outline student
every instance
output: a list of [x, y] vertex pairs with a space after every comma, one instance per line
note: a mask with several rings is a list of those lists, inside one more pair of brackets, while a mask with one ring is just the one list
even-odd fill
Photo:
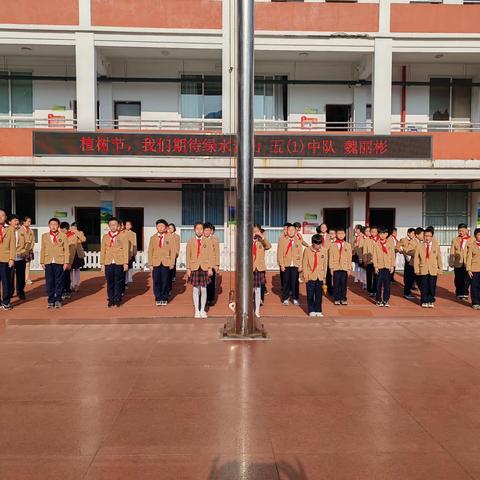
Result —
[[309, 247], [309, 244], [304, 240], [301, 232], [302, 226], [300, 222], [294, 222], [293, 226], [294, 225], [295, 226], [297, 238], [299, 239], [304, 247]]
[[424, 232], [424, 242], [417, 244], [414, 254], [414, 267], [415, 273], [418, 277], [421, 293], [421, 305], [425, 308], [433, 308], [435, 301], [437, 276], [442, 274], [442, 260], [441, 251], [438, 243], [433, 238], [433, 231], [428, 227]]
[[163, 306], [167, 305], [171, 282], [171, 272], [173, 268], [175, 260], [175, 248], [173, 238], [168, 232], [168, 224], [165, 219], [160, 219], [156, 221], [157, 232], [150, 239], [148, 250], [148, 264], [152, 269], [152, 273], [153, 289], [155, 298], [156, 306]]
[[[394, 227], [391, 233], [388, 238], [392, 243], [395, 250], [395, 260], [398, 250], [397, 250], [399, 242], [398, 235], [398, 231], [396, 227]], [[393, 271], [392, 273], [391, 271], [391, 283], [395, 283], [395, 281], [396, 261], [395, 263]]]
[[188, 283], [192, 284], [193, 290], [193, 300], [195, 313], [194, 318], [208, 318], [205, 309], [207, 298], [207, 286], [210, 281], [213, 274], [213, 267], [215, 262], [213, 244], [212, 242], [204, 238], [203, 234], [204, 226], [202, 222], [197, 222], [194, 227], [194, 237], [189, 240], [186, 247], [186, 263]]
[[11, 270], [14, 266], [14, 262], [16, 255], [16, 239], [14, 229], [6, 225], [7, 215], [5, 210], [0, 209], [0, 270], [1, 292], [1, 300], [0, 307], [6, 310], [11, 310], [12, 308], [10, 301], [11, 297]]
[[[266, 281], [261, 287], [261, 303], [263, 306], [265, 295], [267, 295], [269, 293], [267, 288]], [[266, 237], [266, 232], [264, 228], [260, 228], [260, 231], [264, 238]]]
[[284, 305], [288, 305], [290, 296], [292, 296], [294, 305], [299, 305], [299, 273], [301, 269], [302, 253], [302, 244], [296, 234], [296, 229], [294, 225], [290, 224], [287, 230], [287, 237], [283, 238], [278, 245], [278, 259], [280, 270], [283, 274], [282, 301]]
[[25, 253], [26, 266], [25, 271], [25, 282], [28, 286], [32, 284], [30, 277], [30, 265], [34, 258], [34, 252], [35, 238], [31, 225], [32, 221], [30, 217], [24, 216], [22, 223], [22, 227], [25, 233], [25, 237], [28, 249]]
[[316, 233], [320, 235], [321, 237], [322, 242], [322, 246], [326, 247], [325, 246], [325, 243], [328, 237], [328, 227], [326, 223], [323, 223], [316, 227]]
[[64, 288], [64, 282], [65, 272], [70, 269], [70, 253], [67, 236], [60, 231], [60, 221], [56, 218], [51, 218], [48, 223], [49, 228], [49, 232], [44, 233], [41, 238], [41, 247], [40, 262], [45, 271], [46, 288], [48, 297], [47, 304], [48, 308], [62, 308], [62, 296]]
[[364, 244], [363, 253], [363, 262], [365, 266], [366, 270], [366, 274], [367, 288], [368, 296], [375, 297], [376, 291], [376, 280], [377, 282], [375, 271], [373, 264], [373, 253], [375, 244], [378, 242], [378, 230], [376, 226], [370, 226], [370, 237], [367, 238]]
[[209, 307], [215, 304], [216, 295], [216, 291], [217, 273], [220, 267], [220, 243], [218, 239], [214, 234], [215, 228], [213, 224], [209, 222], [204, 224], [204, 230], [203, 232], [204, 238], [211, 242], [212, 244], [214, 255], [214, 264], [212, 270], [212, 275], [209, 282], [207, 286], [207, 304]]
[[126, 283], [127, 285], [133, 282], [133, 264], [136, 258], [137, 252], [137, 234], [132, 230], [133, 226], [131, 221], [126, 221], [124, 230], [129, 242], [129, 255], [128, 270], [126, 276]]
[[407, 231], [407, 236], [400, 240], [397, 246], [397, 251], [404, 256], [404, 290], [403, 294], [406, 299], [412, 299], [416, 298], [412, 294], [412, 289], [415, 282], [415, 275], [413, 263], [413, 256], [415, 248], [418, 242], [415, 236], [415, 229], [410, 227]]
[[366, 277], [365, 270], [363, 267], [363, 245], [365, 238], [364, 231], [364, 227], [358, 223], [355, 227], [354, 234], [355, 238], [353, 246], [353, 253], [352, 260], [354, 264], [354, 283], [361, 283], [364, 287], [366, 284]]
[[74, 260], [76, 252], [76, 237], [74, 233], [70, 231], [70, 224], [67, 222], [60, 222], [60, 230], [67, 238], [69, 253], [70, 265], [70, 269], [64, 273], [64, 286], [62, 294], [62, 300], [70, 298], [72, 290], [71, 287], [71, 265]]
[[85, 252], [83, 247], [83, 243], [87, 241], [83, 231], [79, 230], [77, 222], [73, 222], [70, 227], [70, 231], [74, 234], [76, 242], [75, 256], [72, 262], [71, 275], [71, 284], [73, 291], [77, 292], [79, 290], [80, 282], [80, 270], [85, 264]]
[[11, 275], [10, 286], [11, 290], [10, 293], [10, 297], [14, 296], [15, 289], [19, 300], [26, 300], [25, 289], [26, 252], [28, 248], [25, 231], [20, 225], [20, 221], [17, 215], [11, 215], [9, 221], [9, 225], [15, 233], [15, 243], [16, 247], [15, 264], [10, 270]]
[[316, 234], [312, 236], [312, 245], [304, 250], [302, 264], [303, 277], [306, 284], [307, 296], [308, 314], [312, 317], [316, 316], [323, 317], [322, 310], [323, 282], [325, 281], [328, 264], [328, 251], [323, 245], [323, 240], [320, 234]]
[[125, 274], [128, 269], [129, 256], [130, 252], [129, 241], [126, 235], [121, 233], [119, 220], [115, 217], [111, 217], [108, 223], [109, 232], [102, 236], [101, 247], [100, 262], [102, 269], [105, 274], [107, 284], [108, 304], [109, 308], [114, 306], [121, 307], [121, 300], [125, 283]]
[[466, 263], [467, 274], [471, 280], [471, 286], [470, 293], [471, 291], [472, 308], [480, 311], [480, 228], [476, 228], [474, 231], [474, 241], [470, 242], [467, 248]]
[[[279, 248], [278, 248], [282, 241], [286, 239], [288, 237], [287, 230], [288, 232], [288, 227], [293, 224], [286, 222], [283, 226], [283, 230], [280, 236], [279, 237], [277, 244], [277, 262], [280, 266]], [[281, 288], [283, 292], [284, 282], [284, 273], [280, 268], [280, 276]]]
[[[333, 294], [333, 279], [330, 267], [326, 275], [326, 281], [323, 287], [324, 293], [328, 293], [331, 297]], [[332, 245], [334, 245], [337, 239], [336, 230], [331, 227], [328, 232], [328, 238], [325, 247], [328, 251]]]
[[[171, 237], [175, 255], [174, 264], [173, 268], [171, 271], [171, 283], [174, 283], [176, 280], [176, 275], [177, 261], [180, 251], [181, 238], [176, 232], [176, 227], [174, 223], [170, 223], [168, 226], [168, 232]], [[170, 285], [170, 290], [172, 288]]]
[[454, 268], [454, 274], [455, 292], [458, 300], [468, 300], [469, 295], [470, 277], [467, 273], [466, 264], [466, 257], [468, 246], [476, 241], [469, 235], [467, 224], [461, 222], [458, 226], [458, 236], [453, 239], [451, 243], [449, 259], [449, 266]]
[[262, 303], [262, 289], [265, 285], [266, 281], [265, 271], [266, 273], [265, 255], [265, 251], [271, 249], [271, 244], [265, 237], [259, 224], [255, 224], [253, 228], [253, 245], [252, 249], [253, 255], [253, 276], [254, 296], [255, 314], [258, 319], [260, 316], [260, 306]]
[[373, 259], [373, 265], [377, 277], [376, 290], [376, 305], [380, 307], [389, 307], [390, 290], [392, 274], [394, 270], [396, 259], [396, 255], [394, 243], [388, 240], [388, 230], [382, 227], [379, 231], [379, 240], [374, 244]]
[[351, 269], [352, 265], [352, 248], [350, 244], [345, 241], [346, 231], [342, 228], [336, 230], [336, 239], [334, 244], [329, 247], [329, 257], [328, 266], [331, 272], [333, 280], [333, 289], [334, 305], [347, 305], [347, 291], [348, 273]]

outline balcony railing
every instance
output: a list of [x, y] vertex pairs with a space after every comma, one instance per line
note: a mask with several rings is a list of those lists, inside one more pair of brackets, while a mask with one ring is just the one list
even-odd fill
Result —
[[429, 121], [425, 122], [408, 122], [402, 123], [400, 122], [392, 123], [392, 132], [466, 132], [475, 132], [480, 131], [480, 123], [474, 123], [466, 121]]
[[345, 122], [329, 122], [321, 121], [314, 117], [302, 117], [297, 121], [267, 120], [255, 120], [255, 131], [316, 131], [327, 132], [331, 131], [336, 132], [369, 132], [373, 130], [372, 121], [360, 122], [355, 122], [351, 121]]
[[76, 119], [71, 119], [59, 114], [52, 114], [42, 118], [25, 115], [26, 116], [12, 115], [0, 115], [0, 128], [53, 128], [57, 129], [60, 128], [72, 129], [76, 128]]
[[156, 119], [148, 120], [139, 118], [137, 119], [105, 120], [97, 120], [97, 129], [104, 129], [138, 130], [188, 130], [211, 131], [222, 131], [222, 119]]

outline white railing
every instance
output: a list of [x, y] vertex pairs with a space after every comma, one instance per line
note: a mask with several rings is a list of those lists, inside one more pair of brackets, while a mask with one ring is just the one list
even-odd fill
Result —
[[52, 114], [42, 118], [25, 115], [26, 116], [8, 115], [0, 115], [0, 128], [33, 128], [72, 129], [76, 128], [76, 119], [68, 118], [60, 113], [56, 114]]
[[345, 122], [331, 122], [321, 121], [315, 117], [302, 116], [299, 120], [295, 121], [271, 120], [255, 120], [254, 124], [256, 131], [319, 131], [323, 132], [328, 131], [336, 131], [340, 132], [345, 131], [355, 131], [369, 132], [373, 130], [373, 126], [371, 121], [361, 122], [355, 122], [351, 121]]
[[392, 132], [470, 132], [480, 131], [480, 123], [474, 123], [466, 121], [429, 121], [425, 122], [404, 122], [406, 123], [398, 122], [392, 123]]
[[197, 130], [202, 131], [206, 130], [211, 131], [222, 131], [222, 119], [139, 119], [101, 120], [97, 120], [97, 129], [112, 129], [135, 130]]

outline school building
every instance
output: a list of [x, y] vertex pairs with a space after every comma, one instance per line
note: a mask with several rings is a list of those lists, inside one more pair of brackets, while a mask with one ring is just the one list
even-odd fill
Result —
[[[31, 215], [37, 235], [44, 231], [49, 217], [78, 222], [87, 235], [88, 265], [95, 267], [103, 220], [109, 213], [132, 220], [142, 248], [160, 217], [178, 225], [183, 243], [190, 237], [193, 223], [199, 219], [213, 221], [223, 245], [222, 266], [232, 268], [235, 227], [235, 161], [233, 148], [214, 155], [194, 147], [200, 136], [220, 142], [235, 131], [236, 19], [235, 0], [2, 0], [0, 11], [0, 206], [20, 215]], [[265, 0], [255, 2], [255, 130], [259, 137], [270, 140], [270, 147], [255, 158], [255, 220], [263, 225], [275, 244], [284, 221], [302, 221], [306, 238], [320, 222], [351, 229], [356, 223], [397, 226], [401, 237], [408, 227], [433, 225], [441, 243], [448, 246], [459, 221], [477, 227], [480, 201], [480, 9], [477, 0], [412, 1], [396, 0], [321, 1]], [[275, 248], [269, 254], [268, 267], [276, 267]], [[137, 147], [130, 151], [130, 139], [137, 135]], [[177, 146], [164, 150], [166, 137]], [[148, 141], [158, 149], [146, 154]], [[142, 267], [143, 258], [140, 252], [137, 266]]]

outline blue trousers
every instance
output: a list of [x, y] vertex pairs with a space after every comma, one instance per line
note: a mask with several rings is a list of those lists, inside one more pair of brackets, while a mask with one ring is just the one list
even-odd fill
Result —
[[105, 274], [107, 285], [108, 302], [120, 303], [125, 284], [125, 277], [123, 265], [112, 264], [108, 265], [105, 265]]
[[0, 279], [2, 290], [1, 304], [5, 305], [10, 305], [11, 291], [11, 268], [9, 267], [7, 262], [0, 262]]
[[390, 272], [388, 268], [380, 268], [377, 275], [376, 290], [376, 302], [388, 302], [390, 297], [391, 281], [391, 276]]
[[26, 260], [15, 260], [15, 266], [11, 269], [11, 280], [10, 287], [11, 295], [12, 297], [16, 286], [16, 292], [18, 296], [24, 294], [25, 286], [25, 282]]
[[63, 264], [50, 263], [45, 265], [45, 275], [46, 287], [48, 298], [48, 303], [53, 304], [56, 302], [61, 302], [62, 298], [62, 294], [64, 287], [64, 275]]
[[155, 299], [155, 301], [167, 301], [170, 288], [171, 284], [171, 272], [170, 268], [163, 265], [153, 267], [152, 275], [153, 283], [153, 288]]
[[314, 312], [319, 313], [317, 312], [322, 312], [322, 296], [323, 294], [322, 289], [323, 285], [323, 281], [319, 280], [311, 280], [306, 283], [307, 295], [308, 313]]
[[432, 275], [428, 274], [429, 275], [418, 275], [419, 282], [419, 286], [421, 291], [421, 303], [435, 303], [436, 288], [437, 280], [437, 276]]

